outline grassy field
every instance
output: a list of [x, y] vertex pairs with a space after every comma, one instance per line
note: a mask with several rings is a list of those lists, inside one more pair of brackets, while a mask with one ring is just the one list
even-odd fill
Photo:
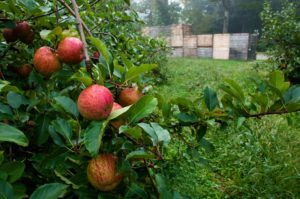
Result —
[[[208, 167], [185, 156], [172, 158], [168, 168], [168, 174], [173, 188], [182, 194], [194, 198], [296, 198], [300, 198], [300, 114], [292, 114], [282, 116], [270, 116], [262, 118], [261, 120], [253, 119], [247, 121], [248, 128], [243, 127], [237, 128], [237, 124], [233, 123], [223, 129], [210, 129], [206, 137], [214, 146], [214, 151], [210, 153], [200, 152], [209, 162]], [[199, 59], [177, 58], [175, 59], [170, 59], [167, 68], [167, 72], [168, 81], [159, 87], [160, 92], [165, 96], [172, 97], [177, 97], [182, 96], [196, 99], [200, 97], [205, 86], [210, 86], [218, 91], [218, 87], [224, 78], [230, 78], [235, 80], [243, 85], [247, 85], [249, 77], [263, 76], [266, 72], [260, 71], [259, 73], [253, 69], [254, 62], [228, 61]], [[169, 152], [170, 155], [175, 150], [185, 150], [185, 146], [173, 140]]]

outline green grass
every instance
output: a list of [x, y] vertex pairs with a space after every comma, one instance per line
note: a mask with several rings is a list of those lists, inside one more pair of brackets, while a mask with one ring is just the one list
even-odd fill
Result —
[[[167, 174], [169, 176], [172, 187], [182, 194], [194, 198], [300, 198], [300, 114], [291, 114], [282, 116], [270, 116], [259, 119], [253, 119], [247, 120], [248, 128], [243, 127], [237, 128], [237, 124], [234, 122], [227, 127], [222, 129], [210, 129], [206, 137], [214, 145], [215, 149], [212, 153], [205, 153], [201, 151], [202, 155], [209, 161], [209, 166], [205, 166], [189, 158], [183, 151], [187, 148], [182, 144], [173, 140], [168, 154], [171, 158], [171, 162], [168, 167]], [[250, 62], [197, 59], [178, 58], [170, 60], [167, 66], [168, 74], [168, 82], [157, 89], [165, 96], [172, 97], [187, 97], [195, 99], [200, 97], [205, 86], [209, 86], [217, 89], [222, 82], [226, 78], [234, 79], [243, 85], [247, 86], [248, 82], [248, 78], [266, 74], [265, 71], [256, 72], [252, 67], [254, 63]], [[182, 157], [175, 157], [171, 155], [175, 151], [182, 151]]]

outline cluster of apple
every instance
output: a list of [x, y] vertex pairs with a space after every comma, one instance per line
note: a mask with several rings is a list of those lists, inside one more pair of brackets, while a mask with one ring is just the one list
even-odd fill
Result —
[[[106, 119], [111, 113], [111, 112], [136, 103], [142, 96], [142, 94], [137, 87], [122, 89], [118, 97], [118, 103], [114, 101], [113, 95], [109, 89], [102, 85], [94, 84], [84, 89], [80, 94], [77, 101], [77, 106], [82, 117], [88, 120], [99, 120]], [[36, 71], [46, 77], [50, 77], [56, 71], [60, 70], [62, 62], [68, 64], [78, 64], [84, 59], [83, 50], [83, 43], [80, 39], [73, 37], [66, 37], [60, 41], [56, 50], [46, 46], [41, 47], [35, 51], [33, 62], [34, 67]], [[87, 170], [87, 175], [90, 183], [97, 189], [104, 191], [110, 191], [116, 187], [121, 181], [123, 177], [117, 170], [117, 157], [113, 154], [100, 154], [95, 158], [94, 158], [89, 162]], [[3, 34], [7, 42], [12, 42], [18, 39], [25, 43], [32, 42], [33, 38], [33, 32], [27, 22], [23, 21], [18, 23], [15, 29], [4, 29]], [[31, 64], [23, 64], [22, 66], [17, 68], [9, 66], [9, 69], [19, 74], [24, 77], [28, 76], [32, 70]], [[111, 125], [117, 130], [125, 122], [120, 120], [111, 121]], [[95, 51], [92, 60], [97, 63], [101, 53]]]
[[34, 33], [27, 21], [20, 21], [19, 23], [18, 21], [15, 28], [7, 28], [3, 29], [3, 36], [7, 43], [14, 42], [18, 40], [18, 39], [22, 42], [26, 44], [31, 44], [34, 38]]
[[67, 64], [76, 64], [80, 63], [83, 59], [84, 58], [83, 53], [83, 44], [81, 40], [77, 38], [73, 37], [65, 37], [59, 44], [57, 50], [55, 50], [47, 46], [40, 47], [35, 53], [34, 56], [33, 63], [36, 70], [38, 72], [43, 75], [47, 77], [51, 76], [54, 72], [58, 71], [61, 67], [61, 62], [63, 62]]
[[[136, 103], [142, 96], [142, 94], [137, 87], [131, 88], [126, 88], [121, 91], [118, 100], [120, 104], [114, 101], [113, 95], [109, 89], [102, 85], [94, 84], [84, 89], [80, 94], [77, 101], [77, 106], [79, 111], [83, 118], [90, 120], [100, 120], [105, 119], [110, 115], [112, 111], [120, 109], [124, 106], [127, 106]], [[33, 62], [36, 71], [45, 76], [48, 77], [61, 68], [61, 62], [68, 64], [79, 64], [83, 59], [83, 45], [82, 41], [74, 37], [65, 37], [59, 44], [57, 50], [52, 49], [48, 46], [44, 46], [38, 49], [35, 53]], [[109, 191], [115, 188], [119, 184], [122, 179], [122, 175], [117, 172], [117, 157], [112, 154], [101, 154], [90, 161], [87, 170], [88, 179], [94, 187], [102, 191]], [[124, 121], [112, 121], [111, 125], [117, 129], [124, 124]], [[99, 52], [94, 52], [94, 58], [99, 58], [100, 54]]]
[[[142, 96], [142, 94], [137, 87], [133, 88], [127, 88], [122, 90], [119, 96], [119, 103], [114, 102], [112, 93], [106, 87], [99, 85], [95, 84], [83, 90], [78, 97], [77, 106], [80, 113], [84, 118], [91, 120], [97, 120], [104, 119], [108, 117], [112, 111], [117, 110], [123, 107], [120, 105], [127, 106], [136, 103]], [[123, 177], [117, 170], [117, 157], [112, 154], [100, 154], [89, 162], [87, 170], [87, 174], [89, 182], [97, 189], [104, 191], [110, 191], [114, 189], [121, 181]], [[113, 127], [118, 129], [124, 122], [120, 120], [112, 121], [111, 124]]]

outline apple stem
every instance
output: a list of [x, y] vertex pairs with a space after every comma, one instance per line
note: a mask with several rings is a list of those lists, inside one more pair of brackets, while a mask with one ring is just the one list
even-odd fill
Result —
[[78, 4], [77, 6], [76, 0], [71, 0], [72, 3], [74, 8], [75, 18], [76, 16], [77, 25], [80, 35], [80, 37], [83, 43], [83, 48], [85, 60], [87, 71], [90, 75], [94, 82], [95, 82], [95, 80], [92, 73], [92, 67], [90, 59], [87, 48], [87, 43], [85, 37], [85, 35], [83, 29], [83, 22], [81, 18], [80, 17], [78, 9]]

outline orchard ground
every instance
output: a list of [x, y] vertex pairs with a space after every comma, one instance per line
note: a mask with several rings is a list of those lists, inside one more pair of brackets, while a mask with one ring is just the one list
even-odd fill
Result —
[[[206, 137], [214, 146], [213, 153], [202, 151], [200, 152], [204, 159], [193, 159], [185, 153], [186, 146], [178, 142], [172, 142], [167, 157], [171, 160], [166, 175], [170, 177], [172, 186], [176, 190], [184, 195], [194, 198], [300, 198], [300, 161], [299, 157], [300, 151], [300, 123], [299, 125], [300, 113], [294, 114], [271, 116], [267, 116], [260, 119], [251, 119], [246, 121], [245, 126], [240, 126], [236, 123], [232, 123], [224, 129], [210, 128]], [[250, 78], [266, 75], [271, 68], [256, 68], [257, 64], [263, 64], [261, 62], [227, 61], [191, 58], [173, 58], [169, 60], [167, 67], [167, 81], [157, 89], [165, 96], [176, 97], [188, 97], [197, 101], [197, 98], [201, 98], [203, 90], [207, 85], [218, 91], [219, 99], [222, 94], [218, 87], [225, 78], [233, 79], [251, 90], [251, 83]], [[183, 154], [181, 156], [174, 155], [179, 152]], [[187, 132], [187, 140], [189, 137], [189, 132]]]

